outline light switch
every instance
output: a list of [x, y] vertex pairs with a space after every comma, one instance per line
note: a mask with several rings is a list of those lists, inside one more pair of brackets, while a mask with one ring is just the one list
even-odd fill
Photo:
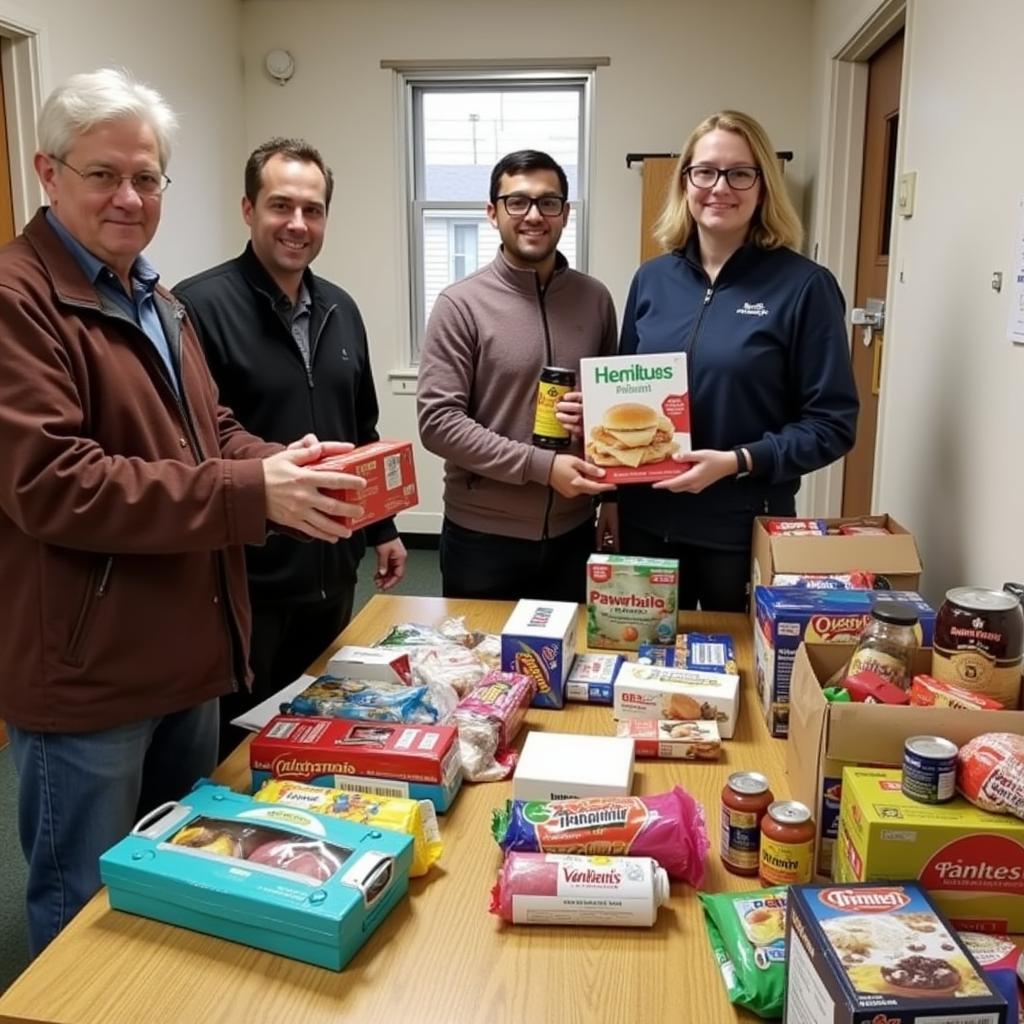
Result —
[[901, 175], [898, 179], [896, 201], [898, 215], [909, 218], [913, 215], [916, 186], [916, 172], [908, 172]]

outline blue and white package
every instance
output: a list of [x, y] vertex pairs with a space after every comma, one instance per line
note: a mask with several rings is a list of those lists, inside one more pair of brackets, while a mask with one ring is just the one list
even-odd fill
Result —
[[326, 674], [319, 677], [289, 702], [281, 705], [281, 714], [288, 715], [345, 718], [367, 721], [433, 725], [443, 721], [455, 706], [439, 708], [436, 694], [431, 693], [427, 686], [405, 686], [401, 684], [340, 678]]
[[501, 670], [530, 676], [537, 683], [537, 691], [531, 706], [560, 709], [564, 706], [565, 685], [576, 650], [576, 641], [579, 607], [569, 602], [520, 599], [501, 632]]
[[309, 813], [301, 809], [257, 802], [222, 786], [201, 782], [183, 801], [164, 804], [144, 817], [129, 834], [100, 857], [100, 873], [114, 908], [337, 970], [343, 967], [407, 891], [413, 841], [409, 834], [370, 828], [354, 822]]
[[574, 659], [570, 673], [566, 681], [565, 696], [570, 701], [609, 705], [613, 703], [613, 687], [615, 679], [624, 660], [623, 655], [580, 653]]
[[710, 634], [687, 632], [678, 634], [674, 647], [644, 644], [639, 647], [637, 660], [642, 663], [728, 674], [738, 674], [734, 644], [731, 636], [727, 634]]

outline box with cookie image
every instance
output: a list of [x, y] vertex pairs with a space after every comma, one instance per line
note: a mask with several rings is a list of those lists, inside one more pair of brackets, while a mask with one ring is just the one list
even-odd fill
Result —
[[673, 460], [672, 455], [690, 451], [690, 422], [686, 356], [680, 353], [581, 359], [581, 384], [587, 459], [605, 469], [607, 482], [618, 484], [644, 483], [672, 477], [684, 471], [682, 464]]
[[924, 889], [913, 883], [896, 882], [837, 886], [796, 885], [789, 888], [786, 938], [788, 973], [784, 1019], [791, 1024], [819, 1024], [824, 1020], [847, 1024], [878, 1020], [893, 1024], [928, 1021], [970, 1024], [1007, 1024], [1008, 1007]]
[[739, 675], [729, 673], [707, 672], [628, 662], [622, 666], [614, 684], [613, 715], [618, 720], [708, 721], [717, 723], [721, 738], [728, 739], [733, 736], [737, 722], [739, 702]]

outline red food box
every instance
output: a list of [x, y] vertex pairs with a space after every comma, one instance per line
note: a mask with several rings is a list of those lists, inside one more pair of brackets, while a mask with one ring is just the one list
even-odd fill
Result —
[[973, 692], [936, 679], [926, 674], [919, 674], [913, 677], [910, 692], [910, 704], [917, 706], [935, 706], [967, 709], [1000, 710], [1004, 709], [1004, 704], [983, 694]]
[[333, 517], [350, 529], [357, 529], [394, 515], [418, 504], [418, 494], [411, 442], [378, 441], [356, 448], [349, 452], [324, 458], [310, 465], [312, 469], [344, 472], [365, 478], [366, 489], [325, 490], [331, 497], [362, 506], [364, 511], [361, 517]]
[[382, 795], [431, 800], [437, 811], [446, 811], [462, 783], [462, 768], [456, 728], [448, 726], [414, 725], [345, 719], [281, 716], [273, 718], [253, 739], [250, 746], [250, 765], [254, 792], [270, 778], [288, 779], [311, 784]]

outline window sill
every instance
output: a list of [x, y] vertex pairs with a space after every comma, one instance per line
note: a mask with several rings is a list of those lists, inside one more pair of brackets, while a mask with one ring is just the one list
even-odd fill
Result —
[[415, 395], [417, 390], [418, 376], [418, 368], [413, 366], [390, 369], [388, 373], [388, 377], [391, 393], [398, 395]]

